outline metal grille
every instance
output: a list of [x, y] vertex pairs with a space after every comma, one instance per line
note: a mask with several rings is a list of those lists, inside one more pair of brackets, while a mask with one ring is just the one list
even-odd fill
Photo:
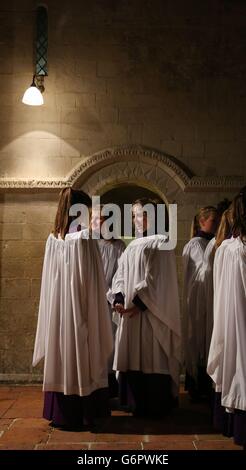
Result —
[[38, 7], [37, 10], [36, 24], [37, 28], [36, 45], [36, 75], [44, 75], [44, 76], [48, 75], [47, 60], [48, 38], [48, 18], [47, 11], [45, 7]]

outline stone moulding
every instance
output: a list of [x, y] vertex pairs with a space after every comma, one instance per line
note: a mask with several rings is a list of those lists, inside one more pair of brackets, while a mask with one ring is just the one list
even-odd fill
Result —
[[25, 191], [33, 190], [37, 191], [46, 190], [58, 190], [68, 186], [75, 188], [82, 187], [91, 176], [100, 170], [118, 162], [137, 162], [139, 166], [144, 163], [156, 168], [160, 168], [166, 172], [168, 176], [177, 183], [181, 190], [185, 192], [214, 191], [236, 191], [246, 184], [246, 177], [238, 176], [221, 176], [207, 177], [195, 176], [177, 159], [163, 152], [142, 146], [138, 145], [131, 145], [106, 149], [89, 156], [75, 167], [65, 178], [29, 179], [17, 179], [13, 178], [9, 179], [4, 178], [0, 179], [0, 191], [20, 190]]

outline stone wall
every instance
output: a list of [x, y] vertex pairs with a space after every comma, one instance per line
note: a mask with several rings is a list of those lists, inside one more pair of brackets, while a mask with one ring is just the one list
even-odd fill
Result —
[[57, 194], [31, 194], [9, 194], [1, 195], [0, 217], [1, 231], [0, 235], [1, 255], [0, 266], [1, 278], [0, 327], [0, 378], [10, 379], [14, 377], [19, 381], [33, 374], [38, 375], [39, 367], [33, 372], [31, 366], [35, 332], [36, 328], [41, 274], [45, 241], [52, 227], [57, 204]]
[[[191, 193], [179, 186], [179, 240], [177, 249], [179, 273], [181, 279], [180, 253], [188, 238], [191, 218], [199, 206], [217, 202], [225, 196], [232, 197], [246, 178], [245, 139], [246, 73], [246, 3], [239, 0], [209, 0], [205, 2], [174, 0], [92, 0], [88, 2], [77, 0], [48, 0], [49, 32], [48, 66], [49, 74], [45, 79], [44, 106], [36, 108], [26, 106], [21, 103], [22, 96], [32, 77], [35, 9], [39, 3], [33, 0], [2, 0], [0, 8], [0, 185], [2, 189], [0, 204], [1, 274], [0, 373], [10, 378], [32, 380], [42, 369], [31, 370], [31, 360], [36, 320], [44, 243], [53, 221], [59, 186], [65, 185], [71, 171], [95, 153], [109, 147], [132, 146], [155, 149], [163, 155], [169, 155], [188, 176], [202, 177]], [[153, 182], [147, 186], [154, 191], [158, 189]], [[137, 159], [141, 167], [141, 153]], [[44, 188], [54, 186], [52, 192]], [[21, 189], [13, 190], [18, 183]], [[174, 195], [169, 202], [176, 200]]]
[[129, 143], [137, 143], [156, 148], [177, 157], [196, 174], [209, 176], [245, 173], [245, 116], [246, 94], [245, 88], [246, 6], [243, 1], [209, 0], [205, 2], [174, 0], [131, 1], [117, 0], [93, 0], [89, 2], [53, 0], [47, 1], [49, 20], [49, 40], [48, 61], [49, 75], [45, 80], [44, 106], [35, 109], [22, 105], [21, 98], [32, 77], [33, 63], [34, 10], [38, 2], [30, 0], [1, 2], [0, 13], [1, 30], [0, 55], [0, 67], [1, 177], [42, 177], [65, 176], [74, 165], [86, 156], [104, 148]]

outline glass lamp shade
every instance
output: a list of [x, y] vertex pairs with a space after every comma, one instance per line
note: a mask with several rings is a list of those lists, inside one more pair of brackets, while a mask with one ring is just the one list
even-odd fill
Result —
[[43, 105], [44, 102], [42, 94], [36, 86], [32, 84], [25, 92], [22, 99], [22, 102], [25, 104], [33, 106], [38, 106]]

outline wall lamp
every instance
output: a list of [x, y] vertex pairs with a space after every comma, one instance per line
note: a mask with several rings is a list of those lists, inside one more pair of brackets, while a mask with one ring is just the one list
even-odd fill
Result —
[[[30, 86], [25, 92], [21, 101], [25, 104], [33, 106], [38, 106], [43, 105], [44, 102], [42, 94], [44, 90], [43, 81], [44, 81], [43, 76], [39, 76], [33, 75], [33, 79], [31, 84]], [[42, 83], [41, 85], [41, 80], [39, 79], [42, 79]]]
[[38, 106], [43, 105], [44, 101], [42, 94], [45, 90], [44, 85], [44, 77], [48, 75], [47, 66], [47, 59], [48, 37], [48, 17], [47, 8], [43, 6], [38, 6], [36, 13], [36, 48], [35, 67], [35, 71], [32, 82], [30, 86], [25, 92], [21, 101], [25, 104], [33, 106]]

